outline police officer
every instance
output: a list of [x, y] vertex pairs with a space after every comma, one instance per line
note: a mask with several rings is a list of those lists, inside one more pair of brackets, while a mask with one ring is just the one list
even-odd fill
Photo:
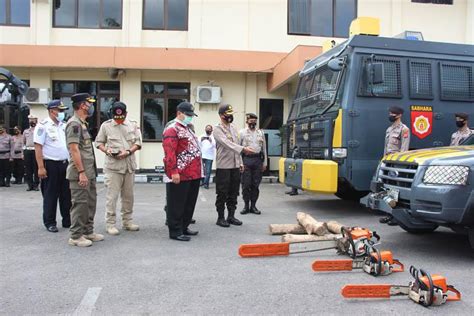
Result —
[[457, 113], [455, 114], [456, 122], [456, 126], [458, 127], [458, 131], [452, 134], [451, 138], [451, 142], [450, 145], [453, 146], [457, 146], [472, 134], [474, 133], [474, 130], [469, 129], [468, 121], [469, 117], [467, 113]]
[[[385, 136], [385, 140], [384, 155], [401, 152], [407, 151], [409, 149], [410, 137], [410, 131], [408, 127], [401, 121], [403, 113], [404, 112], [402, 108], [395, 106], [391, 106], [389, 109], [389, 120], [393, 124], [387, 128]], [[386, 223], [389, 225], [397, 225], [397, 223], [391, 214], [384, 217], [379, 220], [380, 223]]]
[[38, 167], [38, 176], [41, 180], [41, 190], [43, 197], [43, 222], [48, 231], [53, 233], [58, 232], [56, 218], [56, 212], [58, 200], [62, 219], [62, 227], [69, 228], [71, 224], [69, 212], [71, 205], [71, 198], [69, 188], [69, 184], [66, 178], [66, 173], [68, 154], [65, 137], [65, 125], [64, 123], [66, 106], [59, 100], [52, 100], [47, 106], [49, 116], [40, 122], [39, 126], [35, 129], [34, 133], [35, 155]]
[[107, 188], [106, 203], [106, 232], [112, 235], [119, 235], [119, 230], [115, 227], [116, 221], [116, 206], [119, 195], [121, 196], [121, 203], [122, 225], [125, 230], [134, 231], [138, 231], [140, 227], [132, 222], [134, 194], [133, 190], [134, 184], [135, 171], [137, 167], [136, 160], [134, 153], [141, 149], [142, 143], [141, 133], [137, 121], [133, 120], [127, 118], [127, 113], [126, 104], [122, 102], [115, 102], [112, 106], [111, 110], [113, 118], [103, 123], [95, 140], [97, 148], [106, 154], [104, 165], [105, 183]]
[[[245, 147], [239, 144], [238, 133], [232, 124], [234, 112], [232, 106], [228, 104], [223, 104], [219, 106], [218, 113], [221, 120], [220, 124], [215, 126], [213, 135], [216, 141], [216, 174], [215, 179], [217, 196], [215, 205], [218, 215], [216, 225], [223, 227], [228, 227], [231, 225], [242, 225], [242, 222], [234, 217], [237, 206], [237, 198], [239, 194], [240, 178], [240, 172], [243, 171], [242, 153], [249, 155], [256, 153], [251, 147]], [[225, 208], [227, 206], [228, 214], [227, 221], [225, 218]]]
[[72, 205], [71, 210], [71, 223], [69, 245], [73, 246], [86, 247], [91, 246], [93, 242], [97, 242], [103, 240], [104, 236], [100, 234], [94, 233], [94, 219], [96, 211], [96, 180], [97, 172], [93, 146], [91, 136], [88, 130], [88, 124], [86, 120], [94, 114], [94, 104], [95, 100], [87, 93], [79, 93], [73, 95], [71, 98], [73, 105], [74, 115], [68, 122], [66, 126], [66, 140], [70, 154], [70, 158], [66, 175], [70, 184]]
[[255, 153], [249, 154], [242, 153], [244, 169], [241, 179], [242, 185], [242, 195], [245, 204], [241, 214], [253, 213], [256, 214], [262, 214], [255, 206], [259, 196], [259, 187], [262, 177], [262, 172], [267, 168], [267, 157], [265, 137], [263, 131], [256, 127], [258, 118], [256, 114], [252, 113], [248, 113], [246, 116], [246, 122], [248, 127], [241, 130], [240, 129], [239, 136], [240, 145], [252, 148]]
[[11, 165], [13, 150], [13, 140], [11, 136], [6, 132], [5, 126], [0, 126], [0, 187], [10, 187], [11, 169]]
[[25, 174], [26, 172], [25, 181], [28, 186], [27, 191], [38, 191], [39, 180], [38, 175], [38, 169], [35, 157], [34, 137], [34, 133], [37, 122], [37, 117], [31, 114], [28, 116], [29, 122], [29, 128], [23, 131], [24, 156]]
[[19, 127], [15, 126], [13, 130], [13, 134], [12, 138], [13, 142], [13, 151], [12, 158], [13, 160], [12, 165], [13, 175], [15, 179], [14, 184], [22, 184], [24, 175], [24, 167], [23, 144], [23, 137]]

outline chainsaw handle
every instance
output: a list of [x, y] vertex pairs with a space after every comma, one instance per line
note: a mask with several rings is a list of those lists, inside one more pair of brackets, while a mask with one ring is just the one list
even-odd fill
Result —
[[394, 266], [398, 266], [399, 267], [394, 267], [392, 271], [393, 272], [404, 272], [404, 267], [403, 263], [402, 263], [397, 259], [393, 259], [393, 264]]
[[460, 301], [461, 299], [461, 294], [454, 286], [450, 285], [448, 285], [447, 288], [447, 292], [451, 292], [455, 294], [453, 295], [448, 295], [447, 300], [448, 301]]

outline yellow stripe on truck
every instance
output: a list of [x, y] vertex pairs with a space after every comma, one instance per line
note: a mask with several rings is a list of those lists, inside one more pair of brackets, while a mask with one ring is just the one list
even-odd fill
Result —
[[279, 160], [279, 182], [284, 184], [285, 178], [285, 162], [286, 158], [281, 157]]
[[338, 115], [335, 121], [334, 131], [333, 136], [333, 148], [338, 148], [342, 147], [342, 110], [341, 108], [338, 112]]
[[338, 164], [336, 162], [327, 160], [304, 160], [303, 163], [302, 178], [302, 182], [301, 187], [305, 190], [313, 192], [326, 193], [335, 193], [337, 190], [338, 168]]

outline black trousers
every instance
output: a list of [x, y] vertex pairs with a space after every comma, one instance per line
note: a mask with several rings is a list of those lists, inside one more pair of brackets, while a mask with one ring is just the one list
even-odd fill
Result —
[[238, 167], [233, 169], [216, 169], [215, 184], [216, 182], [216, 193], [217, 195], [215, 204], [219, 219], [225, 216], [224, 212], [226, 206], [229, 213], [229, 216], [233, 216], [237, 207], [237, 198], [239, 194], [240, 178], [240, 171]]
[[170, 237], [175, 237], [183, 234], [183, 233], [189, 226], [193, 216], [200, 186], [200, 179], [180, 182], [179, 184], [169, 183], [166, 184], [167, 200], [167, 215], [169, 234]]
[[70, 216], [71, 202], [71, 195], [69, 186], [69, 182], [66, 178], [66, 171], [68, 164], [67, 160], [61, 161], [45, 160], [44, 163], [47, 174], [47, 178], [41, 180], [41, 190], [43, 197], [43, 222], [46, 227], [55, 226], [57, 225], [56, 218], [56, 213], [58, 200], [59, 198], [59, 204], [63, 227], [69, 227], [71, 224]]
[[35, 151], [33, 150], [25, 150], [24, 153], [24, 160], [26, 176], [25, 177], [25, 181], [28, 185], [29, 188], [37, 187], [39, 185], [38, 170], [37, 163], [35, 157]]
[[24, 163], [23, 159], [14, 159], [12, 165], [13, 175], [16, 181], [22, 182], [22, 180], [24, 176], [25, 171], [24, 167]]
[[0, 159], [0, 184], [3, 185], [10, 182], [11, 174], [11, 164], [9, 159]]
[[241, 178], [242, 186], [242, 194], [244, 202], [245, 202], [247, 206], [250, 200], [252, 206], [255, 206], [259, 196], [259, 186], [261, 182], [262, 178], [262, 169], [263, 163], [260, 157], [247, 157], [243, 156], [243, 163], [245, 168]]

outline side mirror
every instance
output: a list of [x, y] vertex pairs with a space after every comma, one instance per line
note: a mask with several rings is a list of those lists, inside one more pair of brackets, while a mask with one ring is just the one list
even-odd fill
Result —
[[345, 65], [344, 58], [332, 58], [328, 63], [328, 68], [333, 71], [336, 72], [337, 72], [341, 71], [344, 67]]
[[369, 82], [371, 85], [376, 84], [380, 84], [384, 82], [384, 64], [379, 62], [372, 62], [367, 64], [367, 71]]

